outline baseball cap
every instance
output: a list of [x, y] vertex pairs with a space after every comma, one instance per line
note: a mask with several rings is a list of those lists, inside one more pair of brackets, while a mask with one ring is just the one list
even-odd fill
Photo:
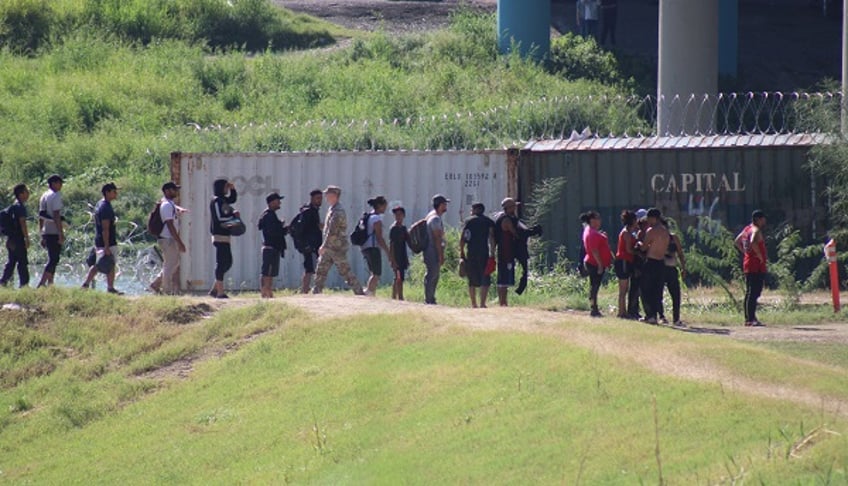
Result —
[[269, 194], [265, 197], [266, 203], [270, 203], [275, 200], [281, 200], [285, 197], [280, 195], [276, 192], [273, 192]]
[[485, 205], [481, 202], [473, 202], [471, 206], [472, 210], [478, 210], [482, 213], [483, 212], [485, 212]]
[[106, 193], [114, 190], [118, 190], [118, 188], [114, 182], [109, 182], [111, 183], [104, 184], [101, 189], [101, 194], [106, 194]]
[[63, 181], [62, 177], [57, 174], [52, 174], [52, 175], [48, 177], [47, 182], [48, 184], [52, 184], [56, 182], [63, 182]]
[[392, 213], [401, 212], [406, 213], [404, 206], [398, 205], [394, 207], [391, 209]]
[[647, 215], [648, 211], [646, 209], [642, 208], [638, 209], [635, 213], [638, 221], [639, 220], [644, 219]]
[[433, 196], [432, 200], [433, 206], [438, 205], [444, 203], [450, 203], [451, 201], [443, 195], [441, 194], [437, 194]]
[[341, 193], [341, 188], [337, 186], [333, 185], [329, 185], [324, 189], [323, 193], [332, 193], [336, 195], [340, 195]]
[[502, 199], [501, 205], [503, 209], [513, 206], [518, 205], [521, 203], [515, 201], [515, 200], [516, 199], [509, 197]]
[[169, 181], [162, 186], [162, 191], [164, 192], [165, 190], [172, 189], [177, 190], [181, 188], [181, 186], [172, 181]]

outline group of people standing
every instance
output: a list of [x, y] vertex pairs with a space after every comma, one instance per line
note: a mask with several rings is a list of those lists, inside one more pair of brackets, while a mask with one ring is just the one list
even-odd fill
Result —
[[600, 44], [606, 44], [608, 37], [614, 47], [616, 44], [616, 31], [618, 12], [618, 4], [617, 0], [578, 0], [576, 4], [576, 23], [579, 33], [584, 37], [592, 37]]
[[[681, 300], [681, 277], [686, 278], [686, 261], [681, 241], [658, 208], [625, 210], [620, 215], [622, 226], [618, 236], [615, 256], [611, 253], [608, 237], [601, 229], [601, 215], [595, 211], [586, 212], [579, 217], [584, 225], [582, 240], [585, 255], [582, 261], [585, 272], [589, 278], [589, 297], [592, 317], [602, 317], [598, 304], [598, 293], [606, 270], [613, 266], [618, 282], [618, 318], [638, 320], [653, 325], [670, 323], [664, 313], [663, 294], [667, 288], [672, 301], [672, 325], [685, 328], [680, 316]], [[746, 279], [745, 308], [745, 326], [764, 326], [756, 317], [757, 302], [764, 285], [767, 256], [762, 230], [767, 222], [764, 213], [758, 210], [752, 214], [752, 223], [744, 228], [735, 239], [735, 245], [743, 255], [743, 269]], [[640, 302], [645, 314], [640, 315]]]

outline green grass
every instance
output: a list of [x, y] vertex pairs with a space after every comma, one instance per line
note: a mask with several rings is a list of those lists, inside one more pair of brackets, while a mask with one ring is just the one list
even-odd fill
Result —
[[[657, 483], [658, 471], [652, 402], [655, 398], [663, 478], [671, 484], [730, 482], [731, 476], [766, 484], [837, 484], [847, 480], [844, 459], [848, 453], [848, 422], [819, 410], [725, 390], [720, 386], [656, 375], [634, 364], [627, 356], [608, 356], [573, 344], [567, 336], [576, 331], [685, 354], [697, 349], [722, 350], [727, 365], [741, 374], [750, 372], [743, 360], [752, 358], [789, 384], [803, 376], [802, 387], [832, 386], [833, 395], [845, 400], [848, 390], [817, 373], [808, 375], [779, 351], [761, 351], [755, 345], [613, 322], [589, 325], [566, 317], [547, 334], [472, 331], [438, 318], [416, 315], [353, 317], [319, 322], [276, 302], [234, 307], [194, 321], [188, 307], [196, 302], [176, 299], [122, 300], [90, 293], [50, 290], [44, 300], [26, 295], [20, 302], [30, 305], [43, 302], [30, 322], [5, 322], [1, 331], [27, 333], [64, 350], [50, 373], [4, 386], [0, 399], [0, 481], [50, 483], [305, 483], [564, 483], [611, 484]], [[139, 364], [170, 346], [203, 354], [268, 328], [273, 332], [196, 363], [188, 380], [138, 378]], [[823, 433], [793, 458], [786, 454], [819, 425], [842, 436]], [[16, 340], [10, 349], [21, 356], [35, 346]], [[0, 291], [0, 301], [17, 294]]]

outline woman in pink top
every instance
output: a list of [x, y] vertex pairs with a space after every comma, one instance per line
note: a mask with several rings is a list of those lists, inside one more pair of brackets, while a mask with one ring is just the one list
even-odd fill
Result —
[[590, 279], [590, 291], [591, 317], [602, 317], [597, 304], [597, 297], [605, 270], [611, 266], [612, 258], [607, 235], [600, 230], [601, 220], [600, 214], [595, 211], [590, 211], [579, 216], [584, 225], [583, 238], [583, 244], [585, 252], [584, 263]]

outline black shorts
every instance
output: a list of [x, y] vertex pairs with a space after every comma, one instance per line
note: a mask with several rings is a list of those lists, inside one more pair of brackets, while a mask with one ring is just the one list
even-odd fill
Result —
[[405, 280], [406, 273], [406, 269], [396, 269], [398, 270], [394, 270], [394, 278], [400, 282], [404, 282]]
[[281, 255], [280, 251], [276, 249], [267, 247], [262, 249], [262, 255], [261, 276], [266, 277], [277, 277], [279, 274]]
[[361, 249], [370, 273], [376, 276], [380, 276], [382, 272], [382, 258], [379, 247], [375, 247]]
[[627, 262], [623, 260], [616, 259], [614, 263], [614, 268], [616, 276], [620, 280], [628, 280], [633, 276], [634, 266], [631, 262]]
[[485, 275], [485, 271], [489, 257], [487, 256], [481, 258], [472, 256], [466, 259], [465, 268], [469, 286], [474, 287], [491, 286], [491, 276]]
[[305, 274], [314, 274], [315, 272], [318, 256], [316, 252], [310, 252], [306, 253], [302, 253], [304, 258], [304, 262], [303, 266]]
[[499, 260], [497, 264], [497, 285], [501, 287], [507, 287], [515, 285], [515, 260], [507, 261]]

